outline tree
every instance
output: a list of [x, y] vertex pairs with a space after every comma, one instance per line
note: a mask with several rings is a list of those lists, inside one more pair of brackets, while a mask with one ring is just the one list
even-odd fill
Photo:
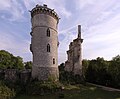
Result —
[[115, 87], [119, 87], [120, 89], [120, 55], [118, 55], [114, 57], [113, 58], [110, 63], [110, 65], [108, 69], [112, 77], [112, 81], [113, 80], [111, 85]]
[[86, 81], [94, 83], [96, 83], [97, 78], [96, 73], [97, 69], [96, 60], [91, 60], [89, 63], [88, 67], [85, 74]]
[[14, 64], [11, 62], [11, 56], [12, 56], [9, 52], [2, 50], [0, 52], [0, 68], [3, 69], [9, 67], [10, 67]]
[[7, 51], [3, 50], [0, 50], [0, 69], [14, 68], [15, 69], [24, 69], [23, 59], [19, 56], [16, 57], [12, 55], [12, 54]]
[[83, 75], [85, 76], [87, 70], [90, 62], [90, 60], [83, 59], [82, 62], [82, 70], [83, 68], [82, 72], [83, 70]]
[[25, 64], [25, 68], [28, 69], [32, 69], [32, 61], [29, 61], [24, 63]]
[[97, 57], [99, 58], [90, 61], [88, 67], [86, 71], [86, 80], [90, 82], [99, 84], [104, 85], [108, 85], [110, 80], [111, 80], [111, 77], [108, 71], [109, 63], [108, 61], [104, 60], [104, 58], [103, 58]]
[[13, 88], [11, 91], [11, 89], [7, 87], [4, 83], [0, 81], [0, 99], [13, 99], [14, 96], [15, 98], [15, 92]]

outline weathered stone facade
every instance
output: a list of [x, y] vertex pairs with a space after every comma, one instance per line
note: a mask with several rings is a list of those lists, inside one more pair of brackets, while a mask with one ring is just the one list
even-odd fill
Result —
[[27, 69], [19, 71], [19, 79], [23, 81], [21, 82], [25, 82], [23, 83], [30, 81], [31, 81], [31, 69]]
[[16, 69], [6, 69], [4, 70], [5, 74], [4, 77], [5, 75], [5, 80], [8, 80], [14, 82], [19, 78], [17, 78], [18, 76], [18, 70]]
[[82, 48], [81, 45], [83, 41], [83, 39], [81, 39], [81, 27], [82, 26], [78, 25], [78, 37], [77, 38], [72, 41], [74, 42], [71, 42], [69, 46], [69, 50], [67, 51], [68, 59], [65, 63], [65, 70], [69, 72], [73, 72], [74, 75], [78, 74], [76, 75], [82, 75], [82, 57], [81, 52]]
[[37, 6], [31, 10], [31, 17], [32, 29], [31, 33], [30, 33], [32, 37], [31, 42], [30, 49], [33, 55], [33, 62], [32, 73], [32, 77], [37, 79], [40, 80], [47, 80], [48, 78], [53, 76], [57, 81], [59, 73], [58, 70], [58, 36], [57, 27], [59, 20], [59, 18], [57, 14], [54, 10], [47, 7], [47, 5], [42, 5], [44, 6], [39, 5], [35, 5]]
[[26, 82], [31, 80], [31, 69], [17, 70], [19, 69], [0, 69], [0, 80], [6, 80], [14, 82], [18, 81], [25, 82]]

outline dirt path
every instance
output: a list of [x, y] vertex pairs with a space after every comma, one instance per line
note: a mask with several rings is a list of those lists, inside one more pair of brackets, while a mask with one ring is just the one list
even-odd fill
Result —
[[101, 88], [108, 91], [116, 91], [120, 92], [120, 89], [117, 89], [109, 87], [104, 86], [91, 83], [89, 83], [87, 84], [93, 85], [97, 87]]

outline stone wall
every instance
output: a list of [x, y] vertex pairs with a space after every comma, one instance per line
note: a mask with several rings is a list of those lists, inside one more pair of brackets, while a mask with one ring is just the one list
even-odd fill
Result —
[[17, 69], [6, 69], [4, 70], [5, 74], [5, 78], [3, 79], [8, 80], [15, 82], [18, 78], [18, 74], [19, 76], [18, 71]]
[[81, 54], [82, 49], [81, 45], [83, 41], [83, 39], [81, 39], [81, 27], [82, 26], [78, 25], [78, 37], [77, 38], [72, 41], [74, 42], [71, 42], [69, 46], [69, 50], [67, 51], [68, 59], [65, 63], [65, 70], [69, 72], [73, 72], [74, 75], [80, 75], [81, 77], [82, 73], [82, 52]]
[[30, 80], [31, 78], [31, 69], [20, 70], [16, 69], [1, 69], [0, 72], [0, 80], [6, 80], [14, 82], [18, 80], [22, 82], [26, 82]]

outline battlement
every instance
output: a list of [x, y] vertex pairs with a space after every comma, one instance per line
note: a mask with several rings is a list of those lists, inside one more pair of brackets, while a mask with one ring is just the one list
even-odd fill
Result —
[[31, 13], [31, 17], [34, 17], [34, 15], [39, 14], [47, 14], [53, 17], [58, 21], [59, 21], [59, 17], [55, 11], [53, 10], [55, 9], [51, 9], [46, 6], [48, 5], [43, 4], [43, 6], [37, 4], [35, 8], [34, 8], [30, 11]]

